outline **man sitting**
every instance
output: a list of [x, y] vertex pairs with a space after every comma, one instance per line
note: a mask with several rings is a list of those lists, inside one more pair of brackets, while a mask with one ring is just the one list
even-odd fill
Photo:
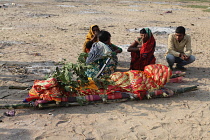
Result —
[[166, 59], [171, 70], [173, 70], [173, 67], [174, 63], [178, 63], [176, 65], [176, 69], [182, 70], [186, 70], [186, 68], [182, 66], [184, 66], [191, 63], [195, 61], [195, 57], [192, 55], [191, 43], [191, 39], [190, 35], [185, 34], [185, 28], [182, 26], [176, 27], [175, 34], [170, 34], [168, 40], [168, 50], [167, 54]]
[[[88, 71], [86, 73], [88, 77], [93, 77], [97, 75], [104, 65], [105, 67], [105, 69], [104, 69], [102, 74], [100, 75], [109, 75], [115, 71], [118, 63], [118, 59], [117, 54], [122, 52], [122, 49], [119, 47], [111, 43], [111, 34], [107, 31], [101, 30], [98, 34], [98, 36], [99, 42], [96, 42], [92, 44], [90, 51], [86, 60], [86, 63], [90, 65], [95, 66], [91, 69], [88, 69]], [[110, 57], [111, 58], [109, 62], [107, 61], [109, 60], [108, 57]]]

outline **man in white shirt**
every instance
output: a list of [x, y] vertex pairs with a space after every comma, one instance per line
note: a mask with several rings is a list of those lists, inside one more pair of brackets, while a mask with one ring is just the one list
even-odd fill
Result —
[[186, 70], [186, 68], [184, 66], [191, 63], [195, 61], [195, 57], [192, 55], [191, 43], [191, 39], [190, 35], [185, 34], [185, 28], [182, 26], [178, 26], [180, 27], [177, 27], [175, 32], [174, 34], [170, 34], [168, 40], [168, 50], [167, 54], [166, 59], [171, 70], [173, 70], [173, 66], [175, 62], [176, 64], [177, 62], [176, 69], [182, 70]]

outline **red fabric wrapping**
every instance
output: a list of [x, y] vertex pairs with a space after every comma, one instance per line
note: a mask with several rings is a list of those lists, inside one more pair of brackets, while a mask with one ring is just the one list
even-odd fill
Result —
[[167, 66], [159, 64], [151, 64], [153, 65], [149, 65], [145, 67], [144, 72], [145, 73], [151, 77], [155, 82], [157, 84], [162, 87], [168, 82], [172, 74], [172, 72]]
[[122, 98], [122, 94], [119, 92], [114, 92], [116, 93], [108, 94], [108, 97], [106, 98], [111, 99], [121, 99]]
[[179, 83], [183, 81], [183, 77], [175, 77], [177, 78], [173, 78], [168, 81], [171, 83]]
[[134, 91], [134, 95], [135, 93], [141, 101], [142, 100], [144, 99], [146, 94], [148, 93], [146, 92], [148, 91], [144, 90], [139, 91], [141, 90], [137, 91]]
[[101, 100], [101, 97], [98, 95], [86, 95], [85, 97], [87, 101], [94, 101]]
[[[97, 90], [93, 89], [80, 90], [79, 93], [82, 93], [81, 96], [85, 96], [86, 94], [86, 100], [91, 101], [98, 100], [98, 96], [92, 96], [95, 95], [106, 94], [108, 97], [108, 99], [121, 99], [122, 97], [121, 91], [122, 92], [130, 92], [136, 94], [139, 98], [140, 99], [144, 99], [147, 93], [147, 91], [152, 91], [154, 90], [159, 89], [163, 86], [169, 81], [170, 77], [172, 74], [171, 70], [167, 67], [163, 65], [159, 64], [154, 64], [146, 66], [144, 71], [132, 70], [131, 70], [127, 72], [117, 72], [110, 75], [110, 79], [112, 79], [115, 83], [115, 85], [110, 85], [105, 89], [101, 89]], [[68, 97], [73, 96], [75, 97], [79, 95], [73, 93], [65, 92], [58, 84], [56, 80], [57, 79], [52, 78], [51, 79], [45, 80], [39, 81], [41, 80], [35, 80], [32, 88], [29, 92], [29, 97], [25, 99], [27, 100], [25, 101], [30, 101], [38, 99], [49, 101], [68, 101]], [[157, 90], [156, 93], [157, 95], [162, 94], [159, 90]]]
[[58, 85], [57, 80], [54, 78], [49, 78], [51, 79], [43, 80], [35, 80], [34, 83], [33, 88], [38, 92], [43, 92], [44, 90], [49, 89]]
[[61, 89], [58, 85], [57, 80], [54, 78], [49, 78], [51, 79], [43, 80], [36, 80], [35, 79], [34, 84], [32, 88], [29, 92], [29, 95], [32, 99], [29, 98], [27, 99], [30, 100], [31, 100], [35, 98], [38, 98], [43, 100], [50, 101], [54, 100], [55, 101], [60, 101], [58, 102], [62, 101], [63, 96], [64, 97], [68, 97], [69, 95], [69, 93], [64, 91], [64, 89]]

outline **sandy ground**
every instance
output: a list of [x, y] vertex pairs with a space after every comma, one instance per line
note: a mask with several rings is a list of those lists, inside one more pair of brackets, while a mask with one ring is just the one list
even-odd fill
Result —
[[[204, 12], [200, 9], [188, 8], [184, 6], [193, 4], [202, 5], [210, 5], [209, 3], [181, 2], [146, 1], [96, 0], [76, 0], [72, 1], [62, 0], [35, 0], [31, 1], [23, 0], [0, 0], [0, 65], [1, 69], [0, 78], [0, 104], [5, 104], [20, 103], [27, 95], [27, 90], [20, 90], [8, 89], [8, 86], [32, 86], [34, 79], [43, 79], [43, 74], [53, 70], [54, 62], [58, 62], [64, 59], [70, 62], [76, 62], [77, 57], [80, 52], [90, 25], [97, 24], [102, 29], [109, 31], [112, 35], [112, 42], [117, 45], [122, 47], [124, 51], [119, 57], [119, 65], [118, 70], [129, 70], [130, 54], [126, 52], [126, 47], [139, 35], [137, 30], [146, 27], [151, 27], [157, 42], [157, 48], [155, 53], [157, 57], [157, 63], [166, 64], [164, 56], [167, 46], [167, 41], [168, 33], [173, 32], [175, 27], [182, 25], [187, 28], [187, 33], [191, 35], [193, 53], [196, 57], [196, 61], [187, 67], [186, 75], [183, 82], [174, 84], [171, 83], [166, 85], [176, 88], [195, 85], [199, 85], [199, 90], [186, 93], [168, 98], [163, 98], [139, 101], [133, 101], [121, 103], [103, 104], [62, 108], [44, 109], [46, 110], [22, 109], [16, 110], [16, 116], [12, 117], [7, 117], [3, 115], [6, 109], [0, 109], [0, 140], [24, 140], [28, 139], [45, 140], [54, 140], [58, 138], [61, 140], [73, 139], [71, 140], [105, 140], [120, 139], [164, 140], [180, 139], [191, 140], [208, 140], [210, 136], [210, 73], [209, 67], [210, 65], [209, 57], [210, 47], [209, 37], [210, 39], [210, 12]], [[167, 11], [172, 11], [172, 13], [167, 13]]]

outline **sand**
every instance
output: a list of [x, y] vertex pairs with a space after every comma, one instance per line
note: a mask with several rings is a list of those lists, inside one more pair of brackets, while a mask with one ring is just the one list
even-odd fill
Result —
[[177, 26], [184, 26], [187, 30], [187, 34], [191, 34], [193, 54], [196, 58], [195, 62], [187, 66], [186, 75], [182, 83], [169, 83], [166, 85], [174, 88], [186, 87], [195, 85], [199, 85], [199, 89], [195, 91], [185, 93], [168, 98], [162, 98], [138, 101], [130, 101], [121, 103], [103, 104], [57, 108], [52, 108], [43, 110], [27, 109], [16, 109], [16, 116], [10, 117], [2, 115], [7, 109], [0, 109], [0, 140], [28, 140], [32, 139], [41, 140], [53, 140], [57, 139], [64, 140], [110, 140], [114, 139], [119, 140], [123, 139], [128, 140], [142, 139], [143, 140], [170, 140], [174, 139], [181, 140], [208, 140], [210, 136], [210, 73], [209, 67], [210, 65], [209, 57], [210, 47], [209, 37], [210, 39], [210, 12], [205, 12], [198, 8], [190, 8], [185, 6], [190, 5], [205, 5], [210, 6], [209, 2], [203, 3], [194, 2], [158, 1], [137, 1], [105, 0], [77, 0], [73, 1], [61, 0], [35, 0], [31, 1], [23, 0], [0, 0], [0, 65], [1, 69], [0, 78], [0, 104], [11, 104], [20, 103], [27, 95], [28, 90], [24, 90], [8, 89], [8, 86], [31, 86], [36, 79], [44, 79], [44, 75], [54, 70], [54, 64], [65, 59], [70, 62], [76, 63], [90, 25], [97, 24], [102, 29], [109, 31], [112, 35], [112, 43], [123, 48], [123, 52], [119, 56], [119, 62], [118, 71], [125, 71], [129, 70], [130, 54], [126, 52], [126, 48], [139, 35], [138, 30], [144, 27], [150, 27], [153, 31], [157, 46], [155, 54], [157, 58], [157, 63], [167, 65], [163, 55], [167, 49], [167, 38], [169, 33], [173, 32]]

